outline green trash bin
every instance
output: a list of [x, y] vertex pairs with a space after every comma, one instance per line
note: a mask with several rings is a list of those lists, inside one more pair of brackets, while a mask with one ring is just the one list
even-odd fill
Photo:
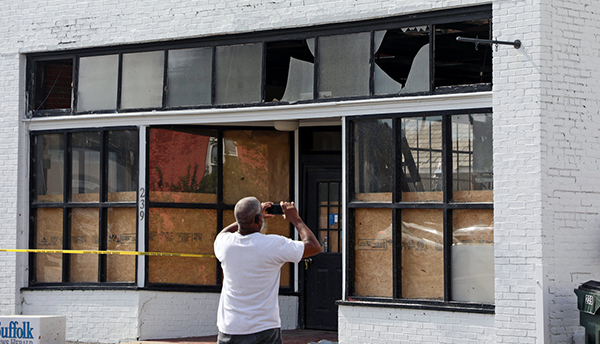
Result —
[[600, 344], [600, 316], [599, 312], [600, 306], [600, 282], [596, 281], [588, 281], [580, 286], [579, 288], [574, 290], [575, 293], [578, 299], [578, 308], [580, 312], [580, 325], [585, 328], [585, 344]]

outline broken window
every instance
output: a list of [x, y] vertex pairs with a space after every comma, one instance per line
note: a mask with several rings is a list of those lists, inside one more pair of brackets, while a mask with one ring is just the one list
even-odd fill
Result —
[[270, 42], [266, 43], [266, 69], [265, 92], [265, 102], [271, 102], [282, 101], [293, 102], [301, 100], [309, 100], [314, 98], [314, 39], [306, 40], [294, 40]]
[[369, 96], [370, 65], [371, 51], [371, 34], [368, 32], [353, 34], [318, 37], [318, 67], [317, 71], [319, 98], [325, 98], [359, 96]]
[[255, 43], [249, 44], [225, 46], [218, 46], [216, 49], [215, 59], [216, 71], [216, 79], [215, 104], [233, 104], [256, 103], [261, 101], [262, 97], [262, 61], [263, 43]]
[[442, 90], [452, 86], [476, 85], [481, 84], [492, 84], [492, 47], [489, 45], [475, 45], [456, 41], [456, 37], [477, 38], [487, 40], [491, 39], [491, 24], [489, 19], [435, 25], [435, 77], [434, 82], [437, 90]]
[[86, 57], [81, 57], [79, 60], [77, 110], [82, 112], [98, 110], [115, 110], [117, 106], [117, 97], [119, 56], [116, 53], [115, 55], [109, 55]]
[[72, 105], [73, 71], [73, 58], [66, 59], [43, 61], [37, 61], [34, 66], [34, 73], [35, 77], [34, 86], [34, 108], [35, 112], [42, 110], [70, 110]]
[[121, 108], [126, 109], [157, 108], [162, 107], [162, 103], [164, 71], [164, 51], [152, 51], [139, 53], [123, 54]]
[[418, 26], [384, 31], [376, 31], [374, 37], [375, 41], [374, 91], [375, 95], [428, 92], [430, 88], [430, 73], [429, 26]]
[[212, 59], [213, 49], [209, 47], [202, 48], [171, 50], [168, 53], [167, 82], [167, 107], [203, 105], [210, 105], [212, 94]]

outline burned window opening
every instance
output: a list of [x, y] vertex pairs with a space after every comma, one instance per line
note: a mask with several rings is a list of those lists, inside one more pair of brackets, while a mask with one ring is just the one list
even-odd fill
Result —
[[290, 41], [284, 41], [270, 42], [266, 43], [266, 61], [265, 102], [289, 101], [308, 100], [313, 99], [314, 79], [314, 56], [309, 45], [312, 40], [292, 40]]
[[34, 68], [35, 72], [35, 95], [34, 104], [35, 112], [42, 110], [55, 110], [62, 109], [67, 110], [71, 108], [72, 101], [73, 59], [68, 59], [42, 61], [36, 62]]
[[420, 26], [418, 27], [410, 27], [393, 30], [375, 32], [375, 54], [374, 91], [375, 95], [392, 94], [425, 92], [429, 91], [429, 26]]
[[435, 74], [434, 83], [436, 88], [451, 86], [486, 84], [492, 84], [492, 47], [480, 45], [477, 50], [472, 47], [469, 49], [464, 49], [456, 39], [457, 36], [484, 39], [491, 39], [491, 22], [487, 19], [471, 21], [457, 23], [441, 24], [435, 26]]

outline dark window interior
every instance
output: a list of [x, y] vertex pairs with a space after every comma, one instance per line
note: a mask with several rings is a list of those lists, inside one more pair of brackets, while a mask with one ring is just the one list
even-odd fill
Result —
[[61, 59], [63, 60], [40, 61], [35, 63], [35, 110], [71, 109], [73, 70], [73, 59]]
[[314, 57], [309, 49], [305, 40], [291, 40], [285, 41], [270, 42], [266, 43], [266, 69], [265, 92], [265, 102], [275, 102], [282, 99], [285, 91], [288, 80], [290, 61], [293, 58], [307, 62], [314, 63]]
[[485, 40], [491, 39], [491, 27], [489, 19], [445, 24], [439, 24], [435, 26], [435, 74], [434, 81], [436, 88], [449, 86], [468, 85], [487, 83], [492, 84], [492, 46], [488, 45], [474, 45], [471, 43], [457, 42], [456, 37], [477, 38]]

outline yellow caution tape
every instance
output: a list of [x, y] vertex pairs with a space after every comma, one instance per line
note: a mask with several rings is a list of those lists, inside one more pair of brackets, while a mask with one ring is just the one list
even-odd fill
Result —
[[152, 256], [179, 257], [209, 258], [215, 258], [215, 255], [205, 254], [172, 253], [162, 252], [150, 252], [128, 251], [105, 251], [83, 250], [71, 250], [49, 249], [0, 249], [0, 252], [17, 252], [40, 253], [55, 253], [78, 254], [95, 254], [118, 255], [129, 255]]

